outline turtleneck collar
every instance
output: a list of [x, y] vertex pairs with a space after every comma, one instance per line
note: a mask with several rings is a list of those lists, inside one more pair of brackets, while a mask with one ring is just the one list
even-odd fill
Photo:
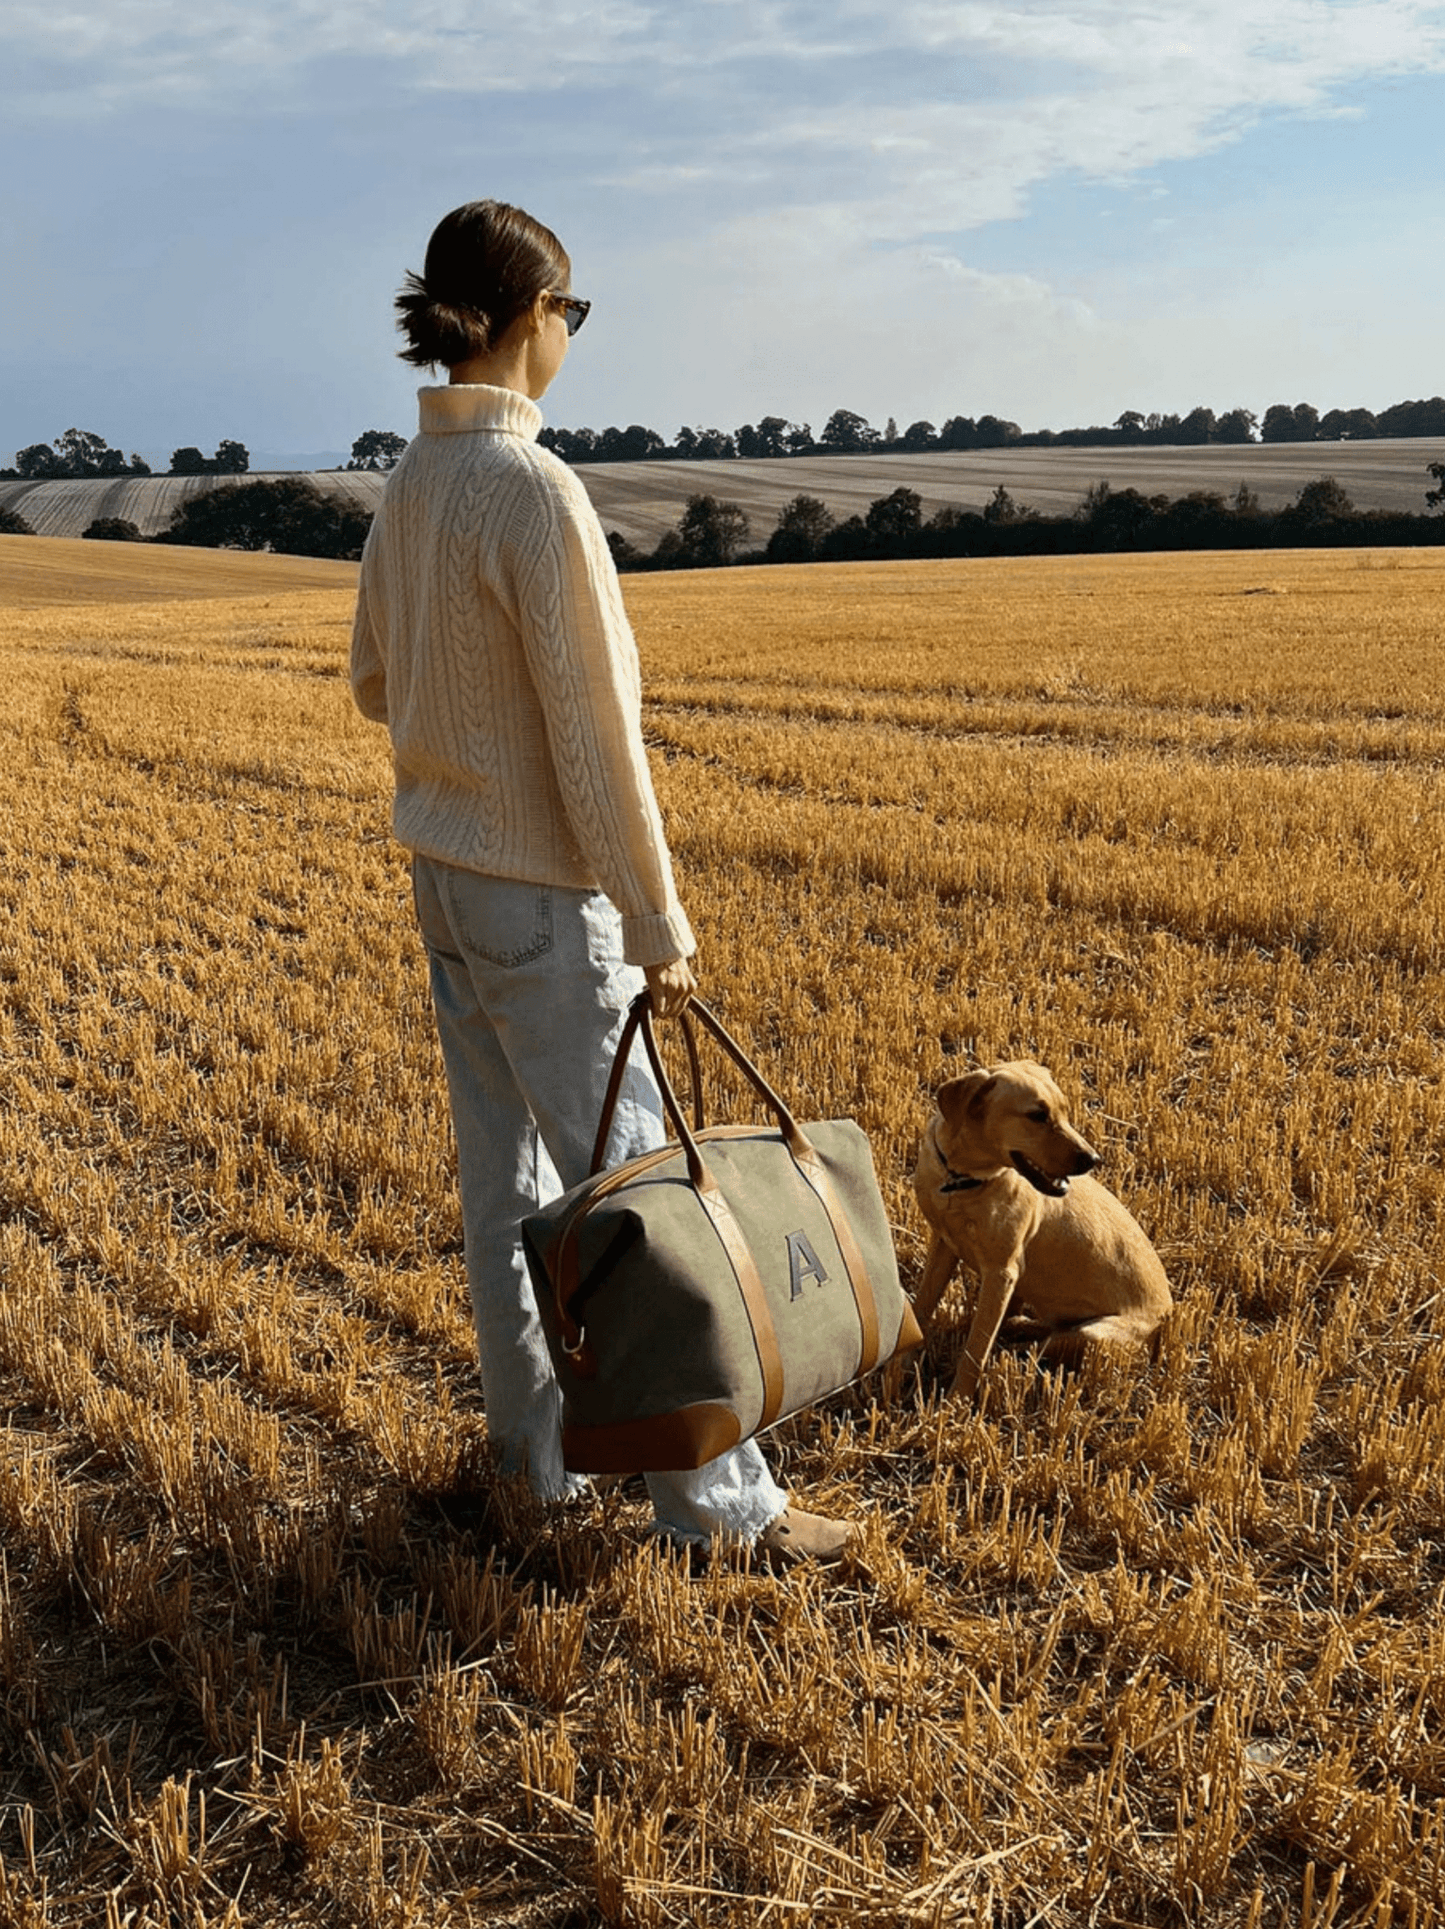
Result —
[[534, 441], [545, 421], [540, 410], [530, 398], [514, 390], [484, 385], [423, 386], [419, 391], [421, 433], [459, 433], [483, 431], [509, 433]]

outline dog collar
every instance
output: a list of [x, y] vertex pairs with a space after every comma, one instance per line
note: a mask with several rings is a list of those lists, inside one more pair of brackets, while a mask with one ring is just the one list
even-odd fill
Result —
[[937, 1142], [936, 1133], [930, 1132], [930, 1143], [946, 1174], [946, 1183], [940, 1187], [941, 1194], [949, 1194], [960, 1191], [982, 1188], [988, 1181], [968, 1174], [955, 1171], [948, 1163]]

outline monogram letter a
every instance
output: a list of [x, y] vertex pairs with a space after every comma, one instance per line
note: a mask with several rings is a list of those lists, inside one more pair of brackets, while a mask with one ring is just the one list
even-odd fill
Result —
[[804, 1232], [797, 1231], [787, 1234], [790, 1274], [790, 1299], [795, 1300], [802, 1296], [804, 1280], [810, 1277], [820, 1286], [828, 1280], [828, 1274]]

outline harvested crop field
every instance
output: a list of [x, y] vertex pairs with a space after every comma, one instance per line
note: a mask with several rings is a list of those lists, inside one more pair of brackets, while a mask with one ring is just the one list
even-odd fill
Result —
[[350, 593], [272, 576], [265, 594], [176, 592], [180, 555], [148, 552], [125, 594], [0, 603], [5, 737], [0, 934], [0, 1924], [162, 1929], [846, 1923], [1427, 1929], [1445, 1893], [1445, 1348], [1438, 1272], [1445, 1257], [1441, 557], [1423, 550], [839, 566], [628, 578], [648, 687], [647, 727], [708, 995], [807, 1116], [856, 1115], [871, 1134], [909, 1279], [923, 1246], [906, 1179], [932, 1087], [973, 1062], [1029, 1054], [1054, 1068], [1117, 1190], [1162, 1251], [1180, 1300], [1155, 1361], [1093, 1361], [1068, 1379], [1001, 1352], [973, 1409], [945, 1397], [963, 1321], [958, 1288], [921, 1360], [776, 1430], [769, 1449], [801, 1501], [864, 1518], [858, 1556], [834, 1576], [687, 1570], [650, 1541], [632, 1488], [553, 1515], [491, 1477], [473, 1372], [444, 1095], [401, 856], [389, 841], [385, 742], [352, 713], [344, 671]]

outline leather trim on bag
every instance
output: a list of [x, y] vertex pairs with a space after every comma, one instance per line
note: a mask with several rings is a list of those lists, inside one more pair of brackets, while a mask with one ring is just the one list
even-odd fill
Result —
[[[559, 1327], [567, 1351], [573, 1356], [575, 1369], [586, 1371], [576, 1350], [580, 1342], [580, 1329], [572, 1310], [580, 1281], [577, 1236], [580, 1225], [595, 1203], [655, 1168], [683, 1157], [683, 1150], [675, 1141], [598, 1175], [584, 1198], [578, 1201], [560, 1236], [550, 1268]], [[701, 1141], [764, 1135], [767, 1128], [746, 1124], [709, 1126], [696, 1136]], [[594, 1361], [586, 1377], [596, 1372]]]
[[765, 1290], [748, 1243], [721, 1189], [714, 1182], [696, 1193], [732, 1265], [746, 1308], [763, 1378], [763, 1403], [756, 1430], [761, 1431], [772, 1425], [781, 1412], [785, 1391], [783, 1362]]
[[911, 1304], [905, 1297], [902, 1307], [899, 1331], [894, 1351], [899, 1354], [912, 1350], [924, 1344], [924, 1335]]
[[876, 1297], [863, 1255], [850, 1222], [818, 1152], [811, 1145], [805, 1158], [794, 1155], [796, 1164], [818, 1197], [829, 1220], [849, 1277], [860, 1323], [861, 1339], [859, 1374], [867, 1373], [876, 1365], [880, 1354], [880, 1337]]
[[732, 1408], [720, 1402], [703, 1402], [651, 1417], [599, 1426], [562, 1425], [563, 1458], [569, 1470], [594, 1474], [625, 1474], [664, 1462], [671, 1468], [683, 1472], [701, 1467], [738, 1444], [743, 1437], [742, 1425]]

